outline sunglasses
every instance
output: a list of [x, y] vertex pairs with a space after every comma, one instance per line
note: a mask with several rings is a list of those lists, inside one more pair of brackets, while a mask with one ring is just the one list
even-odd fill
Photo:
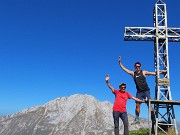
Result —
[[121, 87], [122, 89], [126, 89], [126, 87]]

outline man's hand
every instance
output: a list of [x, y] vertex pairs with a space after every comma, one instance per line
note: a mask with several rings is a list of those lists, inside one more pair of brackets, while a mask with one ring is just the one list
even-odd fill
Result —
[[111, 90], [114, 94], [114, 88], [110, 85], [109, 80], [110, 78], [108, 74], [106, 74], [105, 79], [107, 85]]
[[110, 78], [108, 74], [105, 76], [105, 81], [109, 81], [109, 77]]
[[166, 70], [163, 70], [159, 71], [159, 74], [165, 74], [163, 75], [167, 74], [167, 71]]
[[119, 56], [118, 58], [118, 62], [120, 65], [121, 61], [121, 56]]

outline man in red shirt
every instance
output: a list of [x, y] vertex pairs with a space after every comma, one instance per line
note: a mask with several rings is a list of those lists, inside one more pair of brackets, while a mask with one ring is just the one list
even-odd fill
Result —
[[109, 81], [109, 77], [110, 76], [106, 75], [105, 80], [107, 85], [115, 95], [115, 101], [113, 106], [113, 110], [114, 126], [114, 131], [115, 135], [119, 135], [119, 117], [120, 117], [123, 123], [124, 127], [124, 135], [129, 135], [128, 126], [128, 118], [127, 114], [126, 105], [128, 99], [132, 99], [139, 102], [143, 102], [143, 101], [137, 98], [133, 97], [130, 93], [126, 92], [126, 85], [125, 83], [121, 83], [119, 86], [119, 90], [117, 90], [110, 85]]

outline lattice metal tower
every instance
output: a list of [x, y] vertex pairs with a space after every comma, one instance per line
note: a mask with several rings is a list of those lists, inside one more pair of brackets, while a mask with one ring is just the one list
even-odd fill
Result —
[[[175, 116], [174, 109], [173, 105], [180, 105], [180, 102], [173, 101], [170, 89], [170, 84], [169, 65], [168, 44], [168, 42], [180, 42], [180, 28], [168, 28], [167, 25], [167, 17], [166, 4], [161, 0], [157, 0], [153, 12], [153, 17], [154, 27], [125, 27], [124, 40], [127, 41], [154, 41], [154, 56], [155, 72], [157, 73], [155, 81], [156, 84], [155, 89], [155, 100], [149, 101], [149, 105], [154, 104], [154, 109], [156, 118], [155, 127], [155, 134], [157, 135], [159, 131], [163, 132], [167, 134], [167, 129], [170, 127], [174, 127], [176, 134], [178, 134]], [[164, 72], [164, 74], [160, 74], [160, 72]]]

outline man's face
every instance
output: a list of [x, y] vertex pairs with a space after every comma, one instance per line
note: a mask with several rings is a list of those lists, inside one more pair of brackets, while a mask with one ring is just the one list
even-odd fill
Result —
[[123, 91], [127, 90], [126, 89], [126, 85], [123, 85], [119, 88]]
[[135, 70], [138, 71], [140, 71], [141, 65], [140, 64], [136, 64], [135, 66]]

